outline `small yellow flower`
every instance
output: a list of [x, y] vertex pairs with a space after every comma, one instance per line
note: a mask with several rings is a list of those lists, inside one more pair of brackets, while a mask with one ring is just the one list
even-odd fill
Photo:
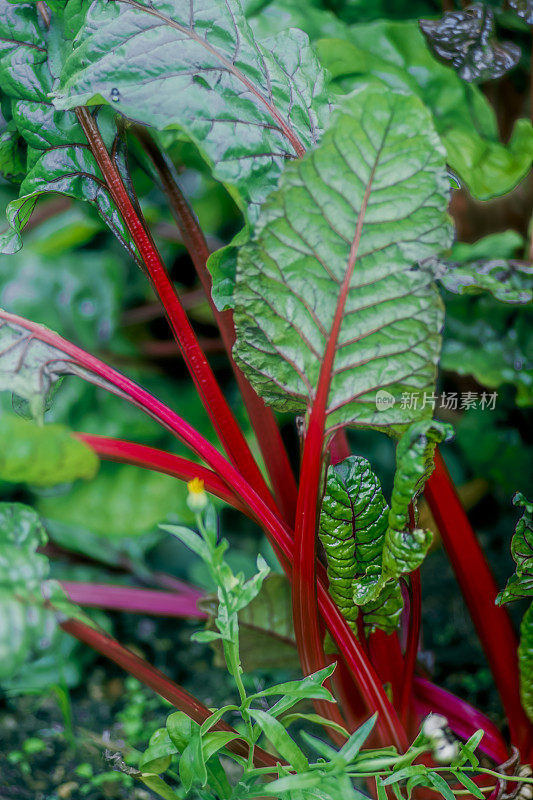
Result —
[[206, 508], [208, 501], [207, 495], [204, 488], [204, 481], [197, 477], [195, 477], [187, 483], [188, 495], [187, 502], [189, 509], [195, 513], [201, 513]]

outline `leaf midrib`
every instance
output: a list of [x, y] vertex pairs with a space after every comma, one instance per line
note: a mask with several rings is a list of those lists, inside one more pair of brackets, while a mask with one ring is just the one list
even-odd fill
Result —
[[274, 106], [235, 65], [195, 32], [192, 28], [187, 28], [156, 9], [145, 6], [136, 0], [114, 0], [114, 2], [122, 3], [154, 16], [170, 27], [174, 28], [195, 41], [202, 47], [207, 50], [256, 97], [266, 108], [271, 117], [276, 121], [282, 132], [293, 148], [298, 157], [304, 156], [305, 148], [298, 137], [292, 129], [289, 123]]

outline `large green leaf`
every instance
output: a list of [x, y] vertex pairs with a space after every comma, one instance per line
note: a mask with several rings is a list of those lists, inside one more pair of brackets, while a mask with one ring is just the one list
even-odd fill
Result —
[[481, 199], [488, 199], [508, 192], [528, 173], [533, 162], [533, 127], [528, 119], [518, 119], [508, 145], [499, 141], [497, 121], [489, 102], [477, 87], [465, 83], [450, 68], [440, 64], [434, 59], [426, 46], [417, 22], [396, 22], [384, 20], [373, 23], [353, 25], [346, 34], [346, 38], [324, 39], [316, 44], [320, 58], [334, 78], [335, 84], [341, 91], [350, 90], [361, 81], [376, 80], [382, 81], [392, 88], [403, 88], [418, 94], [432, 111], [435, 124], [446, 149], [448, 162], [472, 194]]
[[451, 229], [446, 212], [448, 186], [443, 153], [428, 112], [417, 98], [369, 87], [351, 95], [318, 148], [283, 172], [279, 190], [273, 193], [263, 207], [253, 242], [241, 248], [235, 289], [236, 359], [264, 400], [281, 410], [305, 411], [313, 402], [324, 356], [334, 350], [326, 408], [328, 428], [351, 423], [384, 427], [406, 424], [430, 412], [430, 408], [406, 409], [395, 403], [404, 392], [432, 391], [440, 346], [442, 307], [429, 273], [416, 268], [416, 262], [434, 255], [450, 243]]
[[[532, 519], [533, 503], [527, 501], [523, 494], [517, 493], [513, 499], [513, 503], [518, 507], [523, 509], [523, 513], [516, 526], [515, 533], [512, 540], [511, 551], [516, 564], [516, 572], [509, 580], [504, 590], [498, 595], [497, 602], [503, 603], [522, 598], [533, 597], [533, 523]], [[521, 684], [520, 688], [523, 707], [533, 722], [533, 601], [523, 616], [520, 631], [521, 636], [518, 652]]]
[[82, 478], [88, 479], [94, 477], [98, 468], [98, 457], [87, 445], [73, 437], [65, 426], [55, 424], [40, 426], [11, 414], [1, 414], [0, 419], [0, 479], [11, 482], [25, 482], [39, 487], [52, 486]]
[[93, 2], [62, 70], [61, 83], [55, 95], [55, 107], [64, 109], [104, 102], [112, 104], [121, 114], [159, 129], [184, 129], [201, 149], [219, 179], [237, 187], [247, 200], [259, 204], [274, 186], [286, 159], [292, 159], [318, 140], [325, 113], [328, 109], [323, 72], [302, 31], [290, 30], [264, 42], [257, 42], [237, 0], [155, 0], [151, 2], [121, 0], [113, 3]]
[[50, 103], [50, 94], [61, 69], [61, 45], [66, 48], [72, 33], [55, 13], [48, 31], [41, 18], [35, 3], [12, 3], [7, 0], [0, 0], [0, 81], [4, 95], [10, 100], [13, 123], [18, 134], [27, 143], [28, 153], [27, 172], [20, 187], [20, 197], [9, 204], [7, 210], [9, 230], [0, 236], [0, 249], [6, 253], [13, 253], [22, 246], [20, 233], [29, 219], [39, 196], [44, 192], [59, 192], [91, 203], [114, 233], [132, 255], [136, 252], [126, 229], [103, 182], [82, 130], [73, 111], [56, 111]]
[[[352, 456], [329, 468], [320, 517], [319, 535], [327, 555], [328, 565], [329, 592], [353, 630], [357, 630], [356, 621], [360, 609], [353, 600], [358, 578], [364, 575], [371, 565], [380, 571], [389, 509], [382, 493], [380, 484], [366, 459], [358, 456]], [[378, 603], [373, 602], [361, 609], [366, 627], [378, 627], [391, 631], [395, 629], [401, 609], [403, 605], [399, 586], [395, 585]]]

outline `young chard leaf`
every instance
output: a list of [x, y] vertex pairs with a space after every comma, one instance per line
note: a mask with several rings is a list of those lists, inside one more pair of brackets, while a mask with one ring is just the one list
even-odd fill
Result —
[[[506, 587], [499, 595], [497, 599], [498, 605], [517, 599], [533, 597], [533, 523], [532, 519], [533, 503], [527, 501], [521, 493], [517, 493], [513, 499], [515, 505], [524, 509], [522, 516], [517, 523], [511, 546], [512, 555], [517, 565], [515, 574], [509, 580]], [[533, 600], [522, 619], [520, 630], [520, 643], [518, 651], [520, 674], [520, 690], [523, 707], [533, 722]]]
[[26, 224], [40, 195], [45, 192], [57, 192], [87, 201], [93, 205], [108, 226], [131, 254], [135, 256], [135, 248], [107, 190], [74, 112], [55, 111], [51, 103], [50, 94], [57, 79], [61, 61], [59, 42], [70, 39], [71, 35], [61, 17], [53, 15], [48, 30], [40, 16], [35, 3], [12, 3], [7, 0], [0, 0], [0, 38], [3, 42], [0, 58], [0, 80], [3, 92], [10, 102], [14, 127], [28, 146], [28, 169], [21, 184], [18, 199], [9, 203], [6, 212], [10, 229], [0, 236], [0, 250], [5, 253], [15, 253], [22, 245], [20, 233]]
[[494, 12], [486, 3], [474, 3], [459, 11], [453, 11], [445, 14], [441, 20], [420, 20], [420, 26], [435, 56], [445, 62], [450, 62], [463, 80], [470, 82], [481, 82], [498, 78], [518, 64], [520, 56], [519, 46], [509, 42], [500, 43], [496, 40], [494, 30]]
[[[439, 350], [442, 309], [432, 280], [412, 265], [449, 245], [451, 230], [446, 213], [448, 188], [443, 151], [433, 128], [430, 115], [418, 99], [373, 87], [358, 91], [349, 97], [320, 145], [299, 162], [288, 166], [281, 177], [279, 190], [272, 194], [262, 209], [254, 240], [240, 250], [235, 298], [236, 343], [233, 354], [260, 395], [277, 409], [305, 412], [314, 402], [321, 370], [328, 369], [329, 390], [326, 402], [327, 429], [331, 430], [350, 423], [388, 429], [410, 423], [430, 410], [403, 410], [395, 402], [403, 392], [432, 390]], [[327, 353], [332, 368], [322, 367]], [[383, 389], [386, 408], [380, 403]]]
[[213, 167], [215, 177], [237, 187], [248, 201], [259, 204], [274, 186], [286, 160], [302, 155], [305, 148], [318, 142], [324, 114], [328, 109], [323, 72], [302, 30], [290, 30], [262, 43], [257, 41], [245, 18], [238, 0], [216, 0], [206, 3], [201, 0], [156, 0], [148, 3], [135, 0], [118, 0], [110, 3], [93, 2], [63, 68], [60, 88], [56, 93], [55, 106], [64, 109], [105, 101], [114, 105], [121, 114], [162, 130], [180, 128], [186, 131]]
[[511, 552], [516, 565], [516, 572], [509, 580], [506, 587], [498, 596], [497, 603], [502, 604], [517, 599], [533, 596], [533, 524], [532, 519], [533, 503], [527, 501], [521, 493], [517, 493], [513, 499], [514, 505], [525, 510], [517, 524], [511, 545]]
[[377, 600], [403, 575], [414, 571], [420, 566], [432, 541], [431, 531], [417, 528], [411, 529], [409, 517], [409, 507], [423, 490], [424, 483], [433, 470], [433, 456], [436, 445], [447, 438], [451, 432], [450, 426], [431, 420], [423, 420], [410, 426], [397, 445], [396, 460], [396, 469], [387, 529], [383, 545], [381, 572], [372, 565], [367, 569], [366, 573], [357, 583], [354, 595], [355, 602], [362, 604]]
[[[387, 525], [389, 508], [383, 496], [379, 480], [372, 471], [369, 462], [358, 456], [352, 456], [329, 468], [320, 517], [319, 535], [326, 552], [328, 564], [329, 592], [354, 631], [358, 631], [356, 621], [360, 609], [354, 602], [354, 593], [358, 577], [364, 576], [370, 565], [380, 571], [383, 547]], [[403, 605], [399, 586], [394, 586], [377, 604], [372, 602], [361, 608], [366, 625], [391, 631], [396, 628], [399, 614]]]

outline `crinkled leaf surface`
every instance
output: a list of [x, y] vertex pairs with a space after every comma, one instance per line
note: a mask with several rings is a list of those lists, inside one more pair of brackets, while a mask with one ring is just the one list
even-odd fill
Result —
[[9, 98], [14, 126], [28, 146], [28, 159], [27, 172], [20, 187], [20, 197], [7, 206], [8, 231], [0, 235], [0, 249], [6, 253], [13, 253], [22, 246], [20, 234], [31, 214], [38, 198], [43, 192], [57, 192], [90, 202], [97, 210], [102, 218], [130, 253], [134, 255], [134, 246], [102, 180], [101, 175], [73, 111], [55, 111], [51, 103], [50, 94], [58, 77], [61, 64], [61, 43], [65, 44], [71, 37], [71, 32], [60, 16], [53, 13], [49, 30], [44, 26], [35, 3], [12, 3], [7, 0], [0, 0], [0, 82], [3, 94]]
[[510, 0], [509, 3], [512, 8], [516, 10], [517, 14], [529, 24], [533, 24], [533, 4], [532, 0]]
[[372, 601], [379, 601], [384, 592], [390, 591], [390, 584], [394, 585], [400, 576], [414, 571], [419, 568], [433, 539], [430, 531], [417, 528], [411, 529], [409, 517], [409, 505], [414, 504], [433, 468], [434, 447], [452, 434], [450, 426], [433, 420], [423, 420], [411, 425], [399, 440], [396, 452], [396, 469], [386, 532], [383, 543], [383, 550], [380, 568], [373, 564], [369, 565], [364, 576], [357, 582], [354, 595], [355, 601], [360, 604]]
[[54, 615], [43, 607], [41, 586], [48, 576], [48, 561], [45, 556], [36, 553], [37, 547], [45, 543], [47, 538], [38, 516], [34, 510], [19, 503], [0, 503], [0, 681], [9, 678], [34, 654], [45, 649], [54, 633], [55, 627]]
[[477, 294], [488, 291], [497, 301], [513, 304], [523, 304], [531, 302], [533, 295], [533, 266], [524, 261], [497, 259], [488, 259], [480, 261], [475, 261], [464, 264], [460, 262], [447, 262], [443, 265], [444, 269], [443, 273], [438, 276], [440, 283], [449, 291], [455, 294]]
[[532, 519], [533, 503], [527, 501], [521, 493], [517, 493], [513, 499], [514, 505], [523, 509], [523, 513], [517, 524], [511, 545], [511, 552], [516, 565], [516, 571], [503, 591], [498, 597], [498, 602], [503, 603], [526, 597], [533, 597], [533, 523]]
[[[86, 369], [81, 367], [69, 356], [60, 349], [38, 338], [35, 332], [13, 321], [6, 312], [0, 309], [0, 391], [8, 391], [29, 404], [32, 415], [42, 419], [48, 398], [61, 377], [68, 374], [77, 375], [97, 385], [106, 386], [105, 380]], [[114, 393], [119, 393], [113, 388]]]
[[[380, 570], [389, 509], [383, 496], [379, 480], [372, 470], [368, 461], [360, 456], [351, 456], [328, 470], [325, 494], [322, 503], [319, 528], [319, 536], [326, 552], [328, 564], [329, 592], [353, 630], [357, 630], [356, 621], [360, 608], [354, 603], [354, 593], [358, 578], [365, 574], [370, 566]], [[379, 627], [392, 632], [395, 628], [403, 605], [399, 586], [396, 585], [376, 603], [370, 603], [361, 609], [366, 627]]]
[[[523, 494], [517, 493], [513, 499], [513, 503], [518, 507], [524, 509], [522, 516], [517, 523], [511, 546], [511, 551], [516, 564], [516, 572], [509, 580], [504, 590], [498, 595], [497, 603], [503, 603], [522, 598], [533, 597], [533, 523], [532, 519], [533, 503], [527, 501]], [[533, 722], [533, 601], [523, 617], [520, 629], [520, 642], [518, 652], [521, 684], [520, 688], [522, 703], [529, 717]]]
[[444, 62], [452, 65], [462, 79], [469, 82], [482, 82], [500, 77], [517, 64], [520, 57], [520, 50], [518, 46], [509, 42], [500, 43], [496, 40], [494, 28], [494, 13], [486, 3], [474, 3], [461, 10], [446, 13], [441, 20], [420, 20], [420, 26], [434, 55]]
[[256, 41], [237, 0], [156, 0], [150, 3], [133, 0], [117, 0], [109, 3], [94, 2], [90, 7], [62, 71], [61, 84], [54, 101], [57, 108], [68, 108], [105, 101], [126, 116], [159, 129], [182, 128], [188, 133], [214, 167], [214, 176], [237, 187], [248, 201], [260, 203], [275, 184], [286, 159], [293, 158], [318, 140], [324, 114], [328, 109], [323, 72], [302, 31], [290, 30], [264, 42]]
[[[235, 298], [236, 343], [234, 356], [264, 400], [282, 410], [305, 411], [313, 402], [324, 356], [329, 345], [335, 352], [326, 407], [329, 428], [350, 423], [379, 426], [409, 423], [428, 410], [406, 411], [390, 403], [380, 412], [376, 406], [377, 392], [384, 391], [396, 401], [402, 393], [433, 388], [439, 351], [442, 308], [431, 277], [412, 265], [449, 245], [451, 229], [446, 213], [447, 185], [443, 154], [429, 114], [417, 98], [368, 87], [351, 95], [319, 147], [285, 170], [278, 189], [263, 207], [254, 240], [240, 250]], [[336, 316], [342, 318], [338, 335], [333, 333]]]
[[93, 478], [98, 468], [98, 459], [95, 453], [84, 443], [74, 438], [65, 426], [55, 424], [40, 426], [11, 414], [1, 414], [0, 419], [0, 479], [14, 483], [23, 482], [42, 487], [66, 483], [79, 478]]
[[320, 58], [334, 79], [334, 86], [343, 91], [349, 91], [357, 84], [370, 79], [382, 81], [393, 88], [404, 88], [418, 94], [432, 111], [435, 124], [446, 148], [448, 163], [473, 195], [481, 199], [488, 199], [508, 192], [528, 173], [533, 162], [533, 127], [528, 119], [517, 120], [509, 143], [505, 145], [500, 142], [496, 117], [487, 99], [475, 85], [467, 84], [450, 68], [440, 64], [431, 55], [416, 22], [396, 22], [383, 20], [370, 24], [360, 24], [350, 27], [345, 38], [319, 40], [316, 45]]

